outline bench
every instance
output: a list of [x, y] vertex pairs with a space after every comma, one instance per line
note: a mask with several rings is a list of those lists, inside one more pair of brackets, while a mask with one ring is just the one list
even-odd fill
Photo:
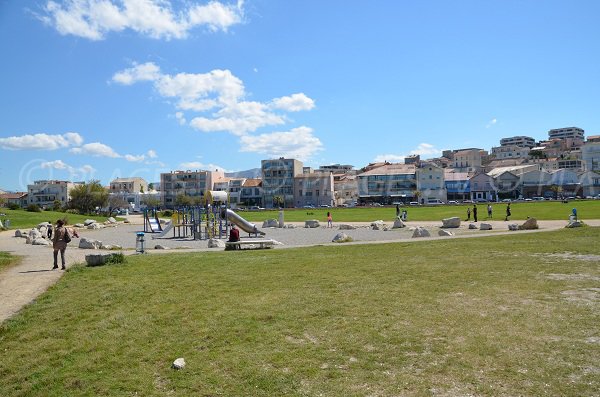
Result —
[[[235, 242], [228, 242], [230, 241], [225, 242], [225, 250], [238, 250], [243, 248], [241, 247], [247, 247], [253, 249], [267, 249], [272, 248], [275, 244], [274, 240], [257, 239], [255, 240], [242, 240]], [[258, 247], [252, 247], [256, 245]]]

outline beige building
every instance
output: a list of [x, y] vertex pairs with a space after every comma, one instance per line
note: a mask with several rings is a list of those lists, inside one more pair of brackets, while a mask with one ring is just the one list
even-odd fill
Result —
[[416, 169], [417, 189], [420, 193], [422, 202], [426, 203], [431, 200], [447, 201], [447, 194], [445, 184], [444, 169], [431, 162], [421, 162], [419, 166]]
[[496, 159], [500, 160], [511, 159], [523, 159], [528, 158], [530, 149], [529, 147], [525, 147], [514, 145], [507, 145], [505, 146], [493, 147], [491, 151], [492, 155]]
[[350, 174], [344, 173], [342, 174], [334, 174], [334, 189], [335, 205], [338, 206], [346, 204], [348, 205], [352, 205], [358, 201], [358, 189], [357, 176], [354, 174]]
[[148, 184], [143, 178], [139, 177], [132, 177], [128, 178], [117, 178], [110, 182], [109, 189], [109, 193], [144, 193], [148, 191]]
[[330, 172], [329, 174], [320, 172], [321, 173], [315, 173], [299, 175], [294, 177], [294, 207], [301, 207], [311, 205], [316, 207], [321, 206], [334, 206], [334, 180], [333, 173]]
[[60, 201], [62, 206], [66, 206], [70, 200], [70, 191], [76, 186], [81, 183], [74, 183], [69, 181], [53, 180], [39, 180], [34, 182], [34, 184], [28, 186], [28, 204], [36, 204], [41, 207], [52, 207], [55, 201]]
[[223, 171], [219, 170], [212, 171], [198, 170], [192, 171], [189, 170], [185, 171], [172, 171], [168, 173], [161, 173], [161, 182], [160, 182], [162, 197], [162, 204], [169, 209], [175, 206], [177, 196], [181, 194], [192, 197], [196, 202], [201, 202], [208, 191], [213, 190], [215, 181], [224, 177]]
[[27, 192], [6, 193], [2, 191], [0, 194], [0, 201], [6, 206], [10, 204], [15, 204], [22, 208], [27, 206], [28, 202], [27, 196], [28, 196]]
[[455, 152], [453, 158], [453, 168], [460, 171], [465, 172], [469, 172], [473, 173], [481, 171], [483, 168], [484, 163], [487, 159], [488, 156], [485, 150], [474, 148], [461, 150]]

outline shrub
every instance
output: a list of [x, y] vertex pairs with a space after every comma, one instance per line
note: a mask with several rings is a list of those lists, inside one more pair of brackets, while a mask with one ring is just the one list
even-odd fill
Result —
[[42, 209], [36, 204], [29, 204], [26, 209], [27, 211], [32, 212], [42, 212]]
[[79, 214], [79, 210], [75, 209], [68, 209], [64, 212], [68, 213], [73, 214]]
[[8, 203], [7, 206], [8, 209], [13, 210], [17, 210], [21, 209], [20, 205], [19, 205], [15, 203]]

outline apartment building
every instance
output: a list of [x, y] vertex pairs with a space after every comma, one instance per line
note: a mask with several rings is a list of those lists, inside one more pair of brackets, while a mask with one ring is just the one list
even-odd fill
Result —
[[577, 139], [583, 141], [584, 139], [584, 130], [580, 128], [576, 127], [566, 127], [564, 128], [552, 129], [548, 131], [548, 135], [549, 139], [563, 139], [570, 138]]
[[310, 205], [318, 207], [322, 205], [333, 206], [334, 204], [334, 180], [333, 173], [315, 173], [298, 175], [294, 177], [294, 206], [299, 207]]
[[484, 162], [487, 161], [488, 155], [486, 151], [481, 149], [474, 148], [460, 150], [455, 152], [453, 156], [453, 168], [465, 172], [470, 172], [472, 173], [481, 171], [483, 168]]
[[470, 187], [469, 174], [465, 172], [458, 171], [454, 169], [446, 168], [448, 169], [444, 169], [444, 181], [448, 200], [460, 200], [471, 199], [470, 194]]
[[581, 151], [581, 155], [584, 168], [587, 171], [600, 171], [600, 139], [597, 140], [593, 139], [588, 139], [588, 141], [582, 146]]
[[356, 202], [357, 202], [359, 197], [358, 192], [358, 187], [357, 176], [354, 174], [350, 174], [345, 173], [341, 174], [333, 174], [334, 180], [334, 195], [335, 205], [338, 206], [346, 204], [351, 205]]
[[515, 146], [523, 148], [531, 148], [536, 146], [536, 142], [535, 142], [534, 138], [526, 136], [513, 136], [515, 137], [502, 138], [500, 141], [500, 146]]
[[262, 180], [253, 178], [245, 179], [242, 185], [240, 193], [240, 204], [248, 206], [263, 206], [263, 199]]
[[356, 171], [352, 168], [355, 168], [351, 165], [333, 164], [329, 165], [322, 165], [317, 169], [313, 172], [333, 173], [334, 175], [337, 174], [350, 174], [354, 173], [355, 175]]
[[148, 191], [148, 184], [143, 178], [139, 177], [131, 177], [129, 178], [117, 178], [111, 181], [109, 185], [109, 193], [118, 193], [122, 194], [127, 193], [129, 194], [134, 193], [143, 193]]
[[63, 206], [67, 205], [70, 200], [70, 191], [75, 187], [81, 184], [68, 181], [56, 180], [39, 180], [28, 186], [28, 204], [36, 204], [41, 207], [52, 207], [55, 201], [60, 201], [61, 205]]
[[192, 197], [196, 202], [201, 202], [208, 191], [213, 189], [215, 181], [224, 177], [223, 171], [218, 170], [212, 171], [198, 170], [192, 171], [189, 170], [185, 171], [172, 171], [168, 173], [161, 173], [161, 180], [160, 184], [161, 188], [162, 204], [167, 208], [174, 208], [177, 196], [181, 194]]
[[473, 175], [469, 178], [470, 195], [470, 199], [474, 201], [479, 200], [493, 201], [497, 201], [497, 193], [494, 180], [491, 176], [483, 172], [480, 172]]
[[295, 159], [287, 159], [282, 157], [278, 159], [261, 160], [262, 184], [264, 199], [263, 204], [270, 209], [279, 205], [275, 202], [275, 197], [280, 197], [284, 202], [285, 207], [294, 207], [294, 177], [298, 176], [303, 174], [303, 163]]
[[229, 201], [230, 205], [234, 208], [241, 203], [241, 190], [246, 178], [230, 177], [224, 177], [218, 179], [214, 181], [213, 186], [213, 190], [218, 191], [225, 191], [228, 193]]
[[491, 151], [492, 155], [495, 159], [501, 160], [510, 159], [524, 159], [528, 158], [531, 148], [522, 146], [514, 145], [502, 145], [498, 147], [493, 147]]
[[409, 165], [396, 163], [392, 164], [386, 163], [386, 164], [362, 173], [357, 176], [358, 180], [358, 192], [360, 203], [370, 203], [374, 202], [386, 204], [398, 201], [406, 202], [415, 200], [417, 188], [416, 167], [413, 165]]
[[444, 169], [431, 162], [420, 162], [419, 166], [416, 169], [417, 190], [420, 192], [422, 202], [425, 203], [431, 200], [440, 200], [445, 202], [447, 199], [447, 194], [444, 175]]
[[22, 192], [8, 193], [0, 190], [0, 198], [2, 202], [5, 206], [12, 204], [17, 205], [22, 208], [27, 206], [28, 202], [28, 192]]

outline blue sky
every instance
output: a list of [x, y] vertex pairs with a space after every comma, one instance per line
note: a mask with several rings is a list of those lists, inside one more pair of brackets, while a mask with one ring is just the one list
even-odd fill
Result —
[[220, 167], [229, 172], [259, 167], [261, 159], [283, 156], [299, 158], [312, 167], [336, 162], [361, 167], [375, 160], [399, 161], [408, 154], [419, 153], [425, 158], [438, 156], [442, 149], [478, 147], [490, 150], [503, 136], [526, 135], [543, 140], [551, 127], [578, 126], [586, 130], [586, 135], [600, 134], [600, 1], [391, 1], [253, 0], [238, 1], [90, 0], [0, 0], [0, 190], [25, 190], [27, 184], [38, 179], [100, 180], [106, 184], [115, 177], [138, 176], [157, 182], [161, 172], [179, 169], [208, 169]]

